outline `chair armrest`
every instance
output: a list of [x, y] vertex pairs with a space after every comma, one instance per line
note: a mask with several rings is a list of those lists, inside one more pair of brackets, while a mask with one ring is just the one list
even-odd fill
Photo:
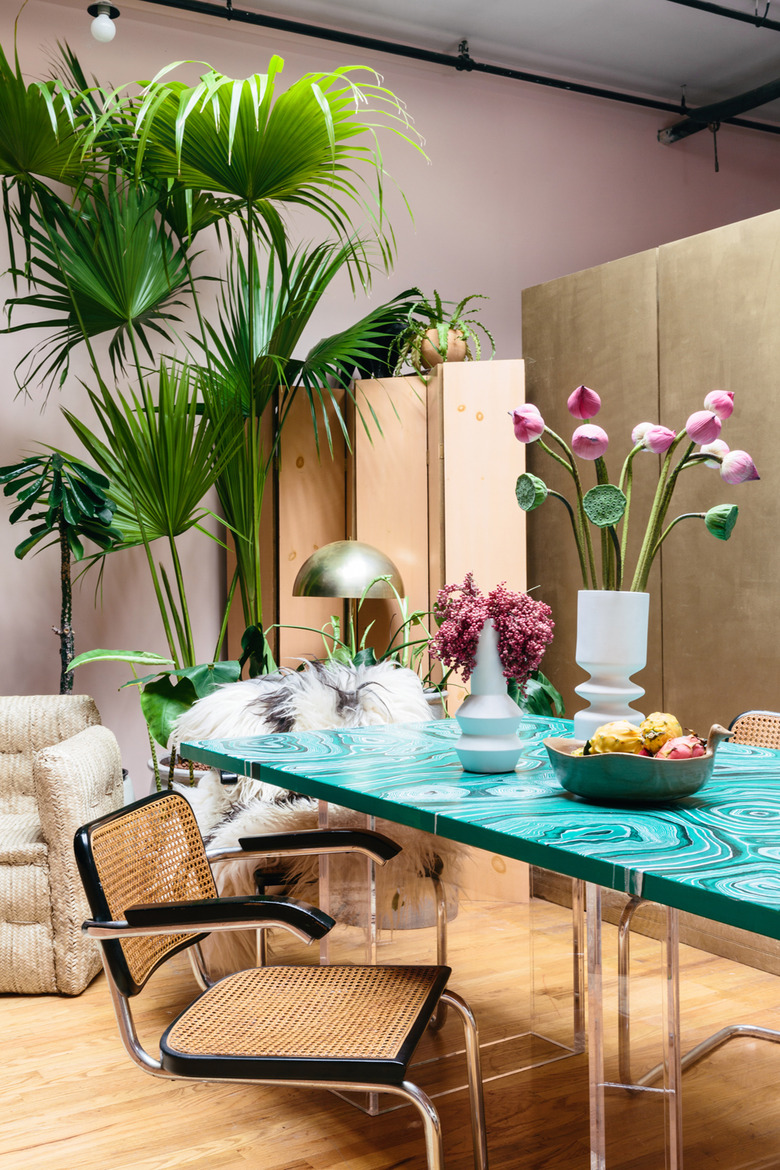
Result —
[[125, 920], [115, 921], [87, 920], [82, 927], [83, 932], [99, 939], [175, 934], [183, 931], [200, 933], [249, 928], [284, 927], [308, 942], [322, 938], [335, 924], [335, 920], [322, 911], [296, 899], [256, 895], [187, 901], [140, 904], [126, 908]]
[[254, 837], [239, 838], [239, 844], [244, 853], [258, 853], [276, 856], [296, 856], [344, 853], [360, 853], [366, 855], [379, 864], [383, 864], [401, 852], [401, 847], [388, 837], [376, 831], [341, 828], [328, 829], [316, 829], [266, 834]]

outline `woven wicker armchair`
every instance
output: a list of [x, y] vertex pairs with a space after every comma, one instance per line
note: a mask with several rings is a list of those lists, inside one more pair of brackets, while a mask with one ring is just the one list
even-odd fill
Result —
[[80, 994], [101, 968], [98, 945], [81, 934], [80, 926], [88, 911], [73, 854], [73, 835], [84, 820], [110, 811], [122, 805], [122, 776], [119, 749], [113, 734], [101, 724], [95, 701], [86, 696], [0, 696], [0, 992]]
[[[440, 1000], [456, 1010], [464, 1027], [475, 1167], [488, 1170], [478, 1036], [475, 1021], [466, 1003], [446, 986], [451, 969], [445, 966], [270, 966], [238, 971], [214, 983], [209, 977], [198, 945], [205, 934], [240, 928], [283, 927], [308, 942], [322, 937], [335, 923], [325, 912], [293, 899], [261, 895], [220, 898], [194, 813], [182, 795], [168, 791], [137, 802], [84, 826], [75, 836], [75, 853], [93, 917], [84, 923], [84, 931], [101, 942], [103, 961], [124, 1047], [135, 1064], [152, 1075], [174, 1079], [272, 1084], [389, 1093], [416, 1107], [423, 1124], [429, 1170], [443, 1170], [441, 1127], [435, 1108], [424, 1092], [407, 1078], [412, 1055]], [[159, 1043], [159, 1057], [143, 1048], [134, 1025], [131, 1004], [157, 966], [187, 947], [195, 978], [203, 991], [168, 1026]], [[366, 832], [316, 833], [319, 851], [359, 850], [381, 865], [399, 851], [397, 845], [379, 833]], [[274, 851], [266, 838], [243, 843], [247, 852]], [[346, 836], [345, 846], [331, 839]]]

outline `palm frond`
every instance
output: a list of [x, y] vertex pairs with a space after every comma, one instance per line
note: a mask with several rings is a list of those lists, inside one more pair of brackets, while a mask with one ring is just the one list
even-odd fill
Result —
[[[73, 206], [49, 192], [42, 195], [40, 212], [34, 212], [28, 234], [34, 254], [28, 269], [16, 275], [29, 276], [34, 292], [8, 299], [9, 332], [44, 328], [51, 331], [44, 341], [33, 347], [20, 362], [16, 373], [21, 386], [43, 377], [50, 385], [58, 375], [62, 383], [67, 374], [71, 352], [80, 343], [105, 333], [111, 334], [109, 352], [114, 373], [125, 369], [131, 330], [151, 357], [151, 333], [170, 338], [170, 324], [179, 319], [173, 310], [183, 303], [179, 296], [187, 277], [183, 252], [156, 218], [158, 192], [142, 190], [123, 180], [122, 172], [114, 172], [105, 187], [96, 185], [82, 192]], [[13, 311], [21, 307], [36, 310], [36, 319], [11, 325]]]
[[[134, 108], [138, 143], [138, 168], [165, 181], [174, 181], [188, 188], [234, 196], [266, 219], [275, 205], [296, 204], [322, 215], [341, 239], [354, 238], [353, 213], [367, 216], [377, 236], [382, 238], [386, 256], [394, 248], [384, 220], [382, 159], [376, 134], [379, 129], [400, 134], [416, 148], [421, 149], [401, 101], [390, 91], [379, 85], [374, 70], [359, 66], [306, 75], [283, 92], [277, 92], [277, 81], [284, 61], [273, 56], [267, 73], [236, 80], [209, 69], [193, 87], [161, 76], [147, 86]], [[359, 252], [353, 259], [368, 274]]]

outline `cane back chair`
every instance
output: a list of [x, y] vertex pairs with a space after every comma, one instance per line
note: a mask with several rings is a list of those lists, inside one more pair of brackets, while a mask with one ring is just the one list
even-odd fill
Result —
[[[93, 918], [83, 924], [85, 933], [98, 940], [123, 1043], [133, 1062], [154, 1076], [212, 1081], [231, 1081], [390, 1093], [414, 1105], [422, 1118], [429, 1170], [443, 1170], [441, 1124], [431, 1100], [406, 1077], [411, 1057], [440, 1000], [454, 1007], [465, 1030], [474, 1153], [476, 1170], [487, 1170], [487, 1155], [478, 1039], [475, 1021], [464, 1000], [445, 987], [451, 970], [444, 966], [269, 966], [239, 971], [212, 983], [203, 963], [199, 943], [209, 932], [234, 929], [282, 927], [307, 942], [321, 938], [335, 923], [326, 913], [293, 899], [256, 895], [220, 899], [192, 808], [180, 794], [165, 791], [89, 823], [78, 831], [73, 845]], [[158, 1058], [143, 1049], [133, 1023], [131, 1002], [160, 964], [187, 947], [201, 992], [163, 1032]], [[398, 848], [381, 834], [364, 832], [347, 846], [384, 863]]]

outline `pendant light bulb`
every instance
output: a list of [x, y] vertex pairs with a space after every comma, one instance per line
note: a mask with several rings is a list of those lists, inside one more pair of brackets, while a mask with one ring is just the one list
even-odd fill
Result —
[[114, 21], [120, 14], [118, 9], [105, 0], [98, 0], [98, 2], [89, 6], [87, 11], [94, 18], [90, 27], [91, 34], [95, 40], [101, 43], [109, 43], [114, 39], [116, 32]]

